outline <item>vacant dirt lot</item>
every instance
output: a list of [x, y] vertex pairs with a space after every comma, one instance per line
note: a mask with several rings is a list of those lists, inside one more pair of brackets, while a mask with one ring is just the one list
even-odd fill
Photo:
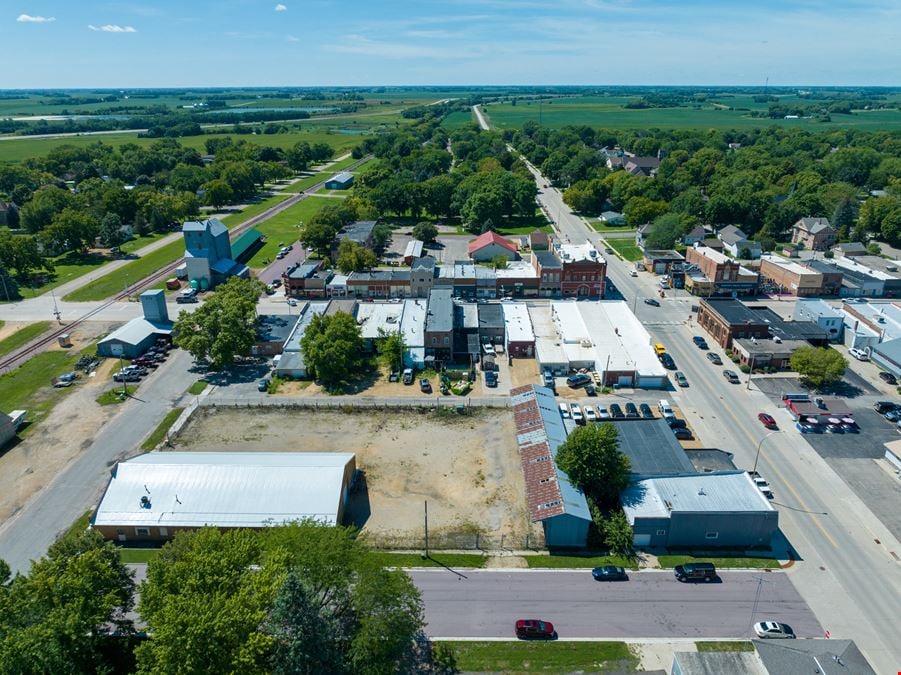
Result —
[[479, 532], [492, 538], [495, 545], [504, 534], [506, 546], [521, 545], [530, 529], [513, 422], [510, 412], [480, 411], [473, 416], [443, 418], [432, 413], [402, 412], [338, 412], [294, 410], [199, 410], [175, 443], [178, 450], [206, 451], [327, 451], [356, 453], [358, 467], [365, 472], [366, 492], [351, 504], [349, 517], [379, 544], [414, 548], [421, 545], [424, 501], [428, 499], [430, 535], [438, 546], [440, 541], [453, 542], [455, 536]]

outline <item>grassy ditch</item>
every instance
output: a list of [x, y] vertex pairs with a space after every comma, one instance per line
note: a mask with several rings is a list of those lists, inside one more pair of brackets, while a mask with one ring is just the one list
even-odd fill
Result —
[[[638, 659], [626, 643], [618, 642], [526, 642], [512, 641], [470, 642], [442, 641], [441, 644], [453, 651], [459, 670], [465, 672], [505, 672], [528, 673], [553, 672], [608, 672], [634, 672], [638, 665]], [[511, 637], [513, 627], [511, 621]]]

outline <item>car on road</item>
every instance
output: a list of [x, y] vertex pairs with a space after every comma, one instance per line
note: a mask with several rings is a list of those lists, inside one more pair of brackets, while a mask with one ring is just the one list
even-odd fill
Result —
[[296, 300], [297, 299], [292, 298], [290, 298], [289, 300], [288, 298], [287, 304], [292, 307], [298, 306], [296, 305], [298, 304]]
[[647, 403], [643, 403], [639, 405], [639, 410], [642, 417], [646, 419], [654, 419], [654, 415], [652, 410]]
[[630, 401], [625, 404], [626, 417], [630, 419], [638, 419], [640, 416], [637, 408], [635, 404]]
[[556, 632], [552, 623], [538, 619], [526, 620], [521, 619], [516, 621], [515, 626], [515, 634], [518, 639], [539, 639], [550, 640], [556, 638]]
[[760, 422], [768, 429], [772, 429], [774, 430], [778, 428], [777, 424], [774, 418], [768, 414], [761, 412], [757, 417]]
[[624, 581], [629, 579], [623, 567], [609, 565], [607, 566], [597, 567], [592, 570], [592, 575], [595, 580], [600, 581]]
[[885, 415], [888, 412], [896, 410], [901, 408], [901, 405], [893, 402], [881, 401], [874, 404], [874, 409], [877, 413]]
[[741, 383], [737, 374], [733, 371], [728, 369], [723, 371], [724, 376], [730, 383], [735, 384]]
[[682, 371], [676, 371], [674, 375], [675, 379], [677, 383], [680, 387], [685, 387], [690, 386], [687, 379]]
[[587, 404], [584, 408], [584, 414], [587, 422], [597, 422], [598, 418], [597, 413], [593, 406]]
[[660, 304], [656, 299], [652, 298], [645, 298], [643, 302], [648, 305], [654, 306], [659, 308]]
[[700, 336], [693, 336], [692, 340], [696, 346], [703, 350], [707, 350], [709, 348], [704, 337]]
[[693, 437], [691, 432], [686, 428], [679, 428], [671, 427], [672, 432], [677, 440], [692, 440]]
[[630, 274], [629, 272], [630, 277], [637, 277], [638, 275], [637, 271], [633, 269], [634, 270], [630, 270]]
[[715, 365], [722, 365], [722, 361], [719, 355], [713, 352], [708, 352], [705, 357]]
[[893, 374], [883, 371], [881, 371], [878, 376], [881, 379], [888, 384], [893, 385], [893, 386], [898, 384], [897, 378]]
[[675, 566], [674, 571], [674, 575], [676, 579], [683, 582], [694, 581], [703, 581], [707, 582], [717, 579], [717, 573], [714, 563], [704, 562], [694, 562]]
[[779, 622], [771, 621], [762, 621], [754, 624], [754, 631], [758, 638], [777, 639], [794, 639], [795, 635], [790, 626]]
[[263, 392], [267, 392], [270, 382], [268, 379], [264, 378], [259, 380], [257, 384], [258, 391]]
[[625, 418], [622, 408], [616, 403], [614, 403], [609, 405], [610, 414], [613, 419], [621, 419]]
[[659, 359], [661, 363], [666, 369], [673, 370], [676, 368], [676, 364], [670, 355], [666, 353], [659, 355]]
[[661, 343], [655, 343], [653, 348], [655, 353], [658, 357], [666, 353], [666, 351], [665, 346]]
[[421, 392], [426, 393], [432, 393], [432, 388], [429, 380], [425, 378], [421, 378], [419, 383]]
[[574, 389], [579, 388], [591, 383], [592, 380], [590, 376], [584, 373], [577, 373], [568, 377], [567, 378], [566, 382], [569, 387]]
[[597, 405], [597, 416], [600, 421], [609, 420], [611, 416], [610, 413], [605, 406], [601, 405]]
[[851, 348], [847, 351], [851, 356], [860, 361], [869, 361], [869, 355], [864, 351], [857, 348]]
[[571, 417], [569, 408], [568, 404], [564, 403], [560, 403], [559, 408], [562, 419], [568, 419]]
[[573, 420], [578, 424], [583, 424], [585, 421], [584, 416], [580, 407], [578, 404], [572, 403], [570, 406], [570, 412]]

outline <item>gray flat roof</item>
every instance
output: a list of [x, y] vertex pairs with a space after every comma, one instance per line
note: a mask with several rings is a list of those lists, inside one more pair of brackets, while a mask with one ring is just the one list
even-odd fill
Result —
[[742, 324], [751, 325], [765, 325], [763, 317], [738, 300], [731, 298], [704, 298], [700, 302], [709, 306], [712, 310], [723, 318], [729, 325], [738, 325]]
[[132, 345], [137, 345], [152, 334], [169, 335], [172, 330], [172, 323], [165, 323], [151, 322], [143, 317], [139, 317], [131, 320], [98, 342], [98, 344], [116, 341]]
[[562, 263], [552, 251], [535, 251], [532, 255], [536, 257], [541, 267], [551, 269], [557, 269], [562, 268]]
[[452, 298], [453, 288], [437, 288], [431, 290], [429, 294], [427, 315], [426, 322], [426, 330], [430, 332], [450, 332], [453, 328], [453, 319], [454, 315]]
[[499, 304], [478, 304], [478, 324], [479, 328], [490, 329], [503, 328], [505, 324], [504, 321], [503, 307]]
[[694, 467], [666, 422], [661, 417], [653, 420], [622, 420], [610, 422], [616, 427], [619, 437], [619, 450], [630, 459], [632, 473], [641, 476], [652, 476], [695, 473]]

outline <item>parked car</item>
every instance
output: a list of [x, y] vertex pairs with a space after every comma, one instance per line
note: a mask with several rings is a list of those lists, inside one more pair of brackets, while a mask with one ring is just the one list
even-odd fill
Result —
[[588, 384], [585, 388], [585, 394], [588, 396], [592, 397], [597, 395], [596, 389], [594, 385], [592, 384]]
[[735, 384], [741, 383], [737, 374], [733, 371], [728, 369], [723, 371], [724, 376], [730, 383]]
[[679, 428], [683, 429], [687, 428], [687, 424], [685, 420], [680, 418], [672, 417], [670, 418], [665, 418], [667, 423], [671, 429], [675, 429]]
[[770, 487], [770, 486], [766, 480], [762, 478], [758, 476], [759, 477], [752, 477], [752, 479], [758, 489], [763, 495], [769, 499], [775, 498]]
[[432, 388], [429, 380], [425, 378], [421, 378], [419, 383], [421, 392], [426, 393], [432, 393]]
[[568, 404], [564, 403], [560, 403], [559, 408], [562, 419], [568, 419], [571, 417], [569, 408]]
[[642, 417], [646, 419], [653, 419], [654, 415], [649, 405], [645, 403], [639, 404], [639, 410]]
[[768, 414], [762, 412], [757, 415], [759, 421], [768, 429], [774, 429], [774, 430], [778, 428], [777, 424], [774, 418]]
[[570, 410], [572, 418], [577, 424], [582, 424], [586, 421], [579, 405], [571, 402], [570, 406]]
[[886, 383], [894, 386], [898, 384], [897, 378], [893, 374], [883, 371], [881, 371], [878, 376]]
[[392, 370], [389, 375], [388, 380], [390, 382], [395, 382], [399, 381], [400, 377], [400, 373], [396, 370]]
[[610, 413], [605, 406], [601, 405], [597, 405], [597, 413], [598, 419], [602, 421], [609, 420], [611, 416]]
[[843, 420], [841, 425], [844, 432], [847, 433], [859, 433], [860, 429], [856, 422], [852, 421], [850, 422], [846, 422]]
[[610, 414], [613, 419], [621, 419], [625, 418], [622, 408], [616, 403], [612, 403], [609, 407]]
[[665, 346], [661, 343], [655, 343], [653, 348], [654, 348], [655, 353], [658, 357], [666, 353], [666, 351]]
[[659, 308], [660, 304], [656, 299], [652, 298], [645, 298], [643, 302], [648, 305], [654, 306]]
[[692, 440], [693, 437], [691, 432], [686, 428], [671, 428], [674, 435], [677, 440]]
[[555, 392], [555, 379], [552, 373], [549, 369], [544, 369], [542, 374], [543, 378], [543, 385]]
[[402, 379], [403, 385], [413, 385], [414, 375], [413, 370], [409, 368], [403, 370]]
[[117, 382], [135, 382], [140, 381], [141, 377], [138, 373], [134, 372], [128, 372], [123, 370], [118, 372], [113, 375], [113, 380]]
[[821, 433], [822, 431], [819, 424], [812, 424], [800, 422], [795, 423], [795, 427], [799, 432], [803, 434], [810, 433]]
[[598, 422], [598, 417], [596, 411], [593, 406], [587, 404], [584, 408], [584, 414], [587, 422]]
[[270, 382], [268, 379], [264, 378], [259, 380], [257, 384], [258, 391], [263, 392], [267, 392]]
[[722, 361], [719, 355], [714, 352], [707, 352], [706, 357], [709, 361], [715, 365], [722, 365]]
[[829, 423], [825, 425], [826, 432], [836, 434], [843, 434], [844, 430], [841, 423]]
[[675, 379], [677, 383], [680, 387], [685, 387], [690, 386], [687, 379], [682, 371], [676, 371], [674, 375]]
[[591, 383], [592, 379], [590, 376], [584, 373], [576, 373], [576, 374], [569, 376], [566, 381], [568, 386], [574, 389], [579, 388]]
[[881, 401], [874, 404], [874, 408], [876, 412], [883, 415], [888, 412], [901, 408], [901, 405], [893, 402]]
[[850, 348], [848, 351], [851, 356], [860, 361], [869, 361], [869, 355], [865, 351], [855, 348]]
[[289, 299], [288, 299], [287, 303], [290, 307], [294, 307], [298, 304], [296, 300], [297, 299], [291, 298]]
[[595, 580], [600, 581], [624, 581], [629, 579], [625, 571], [622, 567], [608, 565], [592, 569], [592, 575]]
[[673, 370], [676, 368], [676, 364], [670, 355], [666, 353], [659, 355], [660, 362], [666, 369]]
[[901, 420], [901, 409], [888, 410], [884, 415], [885, 419], [891, 422], [896, 422]]
[[662, 416], [667, 419], [675, 417], [674, 413], [667, 399], [660, 399], [658, 403], [657, 407]]
[[758, 638], [777, 639], [794, 639], [795, 635], [791, 627], [785, 624], [773, 621], [762, 621], [754, 624], [754, 631]]
[[552, 623], [541, 620], [516, 620], [515, 627], [515, 634], [518, 639], [542, 639], [547, 640], [556, 638], [556, 632]]
[[700, 336], [693, 336], [692, 340], [696, 346], [703, 350], [707, 350], [709, 348], [704, 337]]
[[72, 386], [73, 382], [72, 380], [64, 380], [57, 377], [53, 382], [53, 388], [66, 388]]
[[674, 569], [674, 575], [677, 580], [685, 582], [690, 581], [703, 581], [708, 582], [717, 578], [716, 569], [714, 563], [704, 562], [697, 562], [695, 563], [686, 563], [682, 565], [677, 565]]
[[484, 374], [485, 382], [486, 386], [493, 388], [498, 386], [498, 377], [496, 371], [486, 371]]
[[626, 402], [625, 407], [626, 417], [630, 419], [636, 419], [640, 417], [638, 410], [635, 404], [631, 402]]
[[495, 356], [495, 350], [493, 345], [489, 343], [483, 343], [482, 346], [483, 352], [487, 355]]

